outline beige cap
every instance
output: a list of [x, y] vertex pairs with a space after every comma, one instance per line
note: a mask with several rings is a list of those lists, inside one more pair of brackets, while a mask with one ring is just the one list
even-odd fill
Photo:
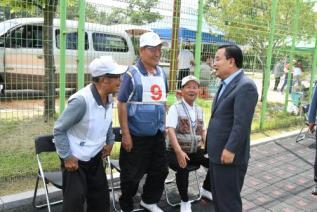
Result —
[[200, 81], [194, 76], [193, 75], [189, 75], [185, 77], [182, 79], [181, 87], [185, 86], [189, 81], [194, 81], [199, 85], [200, 85]]
[[167, 44], [167, 42], [162, 41], [159, 36], [159, 35], [153, 32], [147, 32], [143, 34], [140, 37], [140, 47], [144, 47], [147, 46], [151, 47], [155, 47], [161, 44], [166, 46]]
[[90, 63], [89, 68], [89, 72], [90, 72], [92, 77], [96, 77], [101, 76], [107, 74], [119, 75], [122, 74], [127, 71], [128, 67], [129, 66], [125, 66], [117, 64], [113, 59], [112, 56], [102, 56], [100, 57], [95, 59]]

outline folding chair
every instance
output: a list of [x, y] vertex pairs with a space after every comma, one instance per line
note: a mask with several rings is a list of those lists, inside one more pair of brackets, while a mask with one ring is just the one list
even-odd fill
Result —
[[[189, 165], [188, 164], [187, 169], [190, 173], [193, 172], [194, 172], [195, 179], [195, 183], [197, 187], [198, 192], [197, 193], [193, 198], [189, 200], [192, 203], [200, 200], [202, 196], [201, 196], [199, 180], [197, 175], [197, 171], [200, 167], [200, 165]], [[166, 200], [169, 205], [173, 207], [180, 205], [181, 202], [173, 202], [168, 194], [168, 188], [167, 190], [168, 185], [172, 183], [176, 184], [176, 178], [174, 177], [175, 178], [165, 180], [165, 184], [164, 188], [165, 192]], [[176, 170], [171, 169], [174, 171]]]
[[[38, 172], [35, 186], [33, 199], [32, 204], [35, 208], [42, 208], [47, 206], [49, 212], [51, 211], [50, 205], [54, 205], [62, 202], [64, 200], [53, 201], [55, 202], [50, 202], [48, 189], [47, 184], [51, 183], [51, 184], [60, 189], [62, 189], [62, 172], [60, 171], [44, 171], [42, 164], [41, 156], [43, 153], [56, 152], [55, 145], [53, 142], [53, 135], [48, 135], [44, 136], [40, 136], [35, 138], [35, 151], [37, 159], [38, 167]], [[38, 186], [40, 178], [42, 180], [45, 188], [46, 204], [36, 204]]]
[[[121, 170], [119, 164], [119, 160], [111, 159], [109, 155], [107, 158], [108, 165], [110, 169], [110, 182], [111, 186], [109, 188], [110, 192], [111, 191], [113, 207], [115, 211], [119, 211], [121, 210], [116, 207], [115, 192], [115, 190], [120, 189], [120, 186], [116, 186], [114, 185], [114, 181], [113, 170], [115, 170], [118, 172], [122, 171]], [[114, 127], [113, 130], [113, 132], [115, 136], [115, 142], [121, 142], [122, 138], [122, 135], [120, 127]]]
[[[301, 108], [303, 115], [304, 119], [304, 123], [305, 123], [301, 129], [298, 135], [297, 135], [295, 140], [297, 144], [300, 141], [305, 139], [305, 138], [313, 135], [315, 138], [315, 133], [313, 133], [313, 134], [309, 132], [308, 125], [309, 125], [308, 118], [309, 104], [304, 104], [306, 105], [302, 105]], [[307, 130], [304, 133], [304, 131], [306, 128]]]

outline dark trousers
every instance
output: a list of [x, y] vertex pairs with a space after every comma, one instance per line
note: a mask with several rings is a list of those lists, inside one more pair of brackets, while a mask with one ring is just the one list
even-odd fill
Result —
[[178, 73], [177, 80], [177, 89], [181, 89], [181, 83], [182, 79], [190, 74], [190, 68], [186, 68], [188, 69], [180, 69]]
[[275, 80], [274, 89], [272, 90], [276, 91], [280, 82], [281, 77], [275, 77]]
[[101, 157], [100, 153], [93, 158], [89, 162], [79, 161], [79, 169], [71, 172], [66, 170], [62, 161], [63, 181], [63, 212], [84, 212], [84, 203], [87, 202], [87, 212], [105, 212], [110, 211], [110, 203], [108, 187], [107, 179], [105, 173], [105, 171]]
[[[188, 183], [189, 171], [185, 168], [181, 168], [177, 160], [176, 154], [172, 151], [168, 151], [168, 161], [170, 168], [176, 171], [176, 182], [179, 193], [182, 201], [187, 202], [188, 200]], [[202, 165], [208, 169], [203, 185], [203, 188], [206, 190], [211, 191], [210, 178], [209, 163], [209, 159], [204, 157], [204, 150], [201, 149], [196, 152], [198, 153], [188, 154], [190, 161], [188, 161], [188, 165]]]
[[131, 152], [128, 152], [121, 146], [119, 162], [121, 170], [120, 175], [121, 190], [122, 194], [119, 200], [121, 209], [124, 211], [133, 211], [133, 199], [138, 189], [139, 183], [143, 176], [147, 173], [146, 181], [143, 187], [142, 199], [145, 203], [150, 204], [158, 203], [164, 190], [164, 182], [167, 176], [168, 172], [166, 154], [165, 137], [163, 133], [159, 131], [155, 136], [147, 136], [141, 137], [132, 135], [133, 145]]
[[210, 162], [211, 182], [211, 187], [215, 208], [216, 211], [221, 212], [242, 212], [242, 204], [241, 195], [240, 195], [244, 181], [244, 179], [247, 169], [247, 165], [225, 165], [217, 164]]
[[[287, 72], [284, 76], [284, 82], [281, 88], [281, 92], [283, 92], [285, 87], [286, 86], [287, 86], [288, 79], [288, 75]], [[292, 89], [293, 74], [291, 74], [290, 85], [289, 93], [291, 93]]]
[[316, 150], [315, 157], [314, 172], [314, 180], [316, 184], [317, 182], [317, 132], [316, 135], [316, 142], [315, 140], [316, 144]]

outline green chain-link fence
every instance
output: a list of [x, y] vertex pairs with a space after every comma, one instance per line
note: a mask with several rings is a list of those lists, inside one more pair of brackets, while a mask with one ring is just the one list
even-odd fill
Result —
[[[308, 101], [316, 70], [316, 10], [313, 2], [294, 0], [238, 0], [234, 1], [220, 0], [191, 1], [187, 0], [145, 0], [141, 1], [125, 0], [95, 1], [72, 0], [68, 1], [46, 0], [5, 0], [0, 3], [0, 84], [1, 89], [0, 110], [0, 196], [33, 188], [37, 167], [34, 151], [34, 136], [51, 133], [55, 119], [65, 106], [67, 97], [90, 80], [87, 70], [88, 65], [93, 59], [102, 55], [112, 55], [119, 64], [132, 65], [138, 57], [138, 39], [142, 33], [152, 30], [160, 35], [169, 45], [163, 48], [161, 64], [169, 77], [170, 93], [168, 99], [168, 105], [175, 101], [178, 68], [177, 63], [178, 53], [187, 46], [195, 57], [195, 66], [190, 67], [191, 72], [200, 78], [202, 86], [198, 104], [204, 107], [206, 126], [209, 120], [211, 103], [219, 82], [212, 70], [213, 58], [218, 46], [225, 44], [237, 44], [244, 50], [244, 72], [255, 81], [261, 96], [253, 123], [253, 129], [287, 127], [301, 122], [301, 118], [295, 115], [303, 101]], [[273, 71], [280, 63], [284, 72], [280, 74], [280, 82], [274, 91], [275, 77]], [[294, 64], [293, 60], [301, 60], [301, 74], [294, 76], [293, 70]], [[285, 78], [284, 67], [289, 63], [287, 78], [289, 82], [281, 93]], [[114, 109], [114, 125], [118, 126], [117, 113]], [[51, 165], [53, 169], [59, 166], [58, 160]], [[285, 108], [294, 113], [285, 113]]]

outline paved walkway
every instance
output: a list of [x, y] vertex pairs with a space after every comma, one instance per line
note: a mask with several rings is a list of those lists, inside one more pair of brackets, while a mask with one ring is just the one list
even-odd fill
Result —
[[[244, 211], [283, 211], [287, 212], [296, 211], [317, 211], [317, 196], [311, 195], [311, 189], [314, 184], [313, 180], [313, 166], [315, 154], [315, 143], [313, 138], [307, 138], [298, 143], [295, 142], [295, 136], [290, 137], [254, 146], [252, 146], [251, 151], [252, 157], [250, 161], [249, 166], [242, 193], [243, 199], [243, 205]], [[209, 212], [214, 211], [213, 203], [205, 200], [200, 201], [192, 204], [192, 210], [202, 212], [204, 211]], [[26, 206], [9, 210], [1, 209], [4, 211], [19, 211], [23, 212], [34, 211], [47, 211], [45, 210], [33, 210], [31, 203]], [[167, 205], [164, 195], [159, 205], [166, 211], [179, 211], [179, 208], [173, 208]], [[173, 198], [178, 198], [177, 192], [175, 187], [170, 187]], [[205, 171], [202, 167], [199, 171], [199, 175], [202, 181], [204, 177]], [[53, 211], [61, 211], [61, 205], [53, 207]], [[190, 188], [190, 193], [193, 194], [195, 189], [193, 184]], [[174, 177], [172, 172], [169, 177]]]

